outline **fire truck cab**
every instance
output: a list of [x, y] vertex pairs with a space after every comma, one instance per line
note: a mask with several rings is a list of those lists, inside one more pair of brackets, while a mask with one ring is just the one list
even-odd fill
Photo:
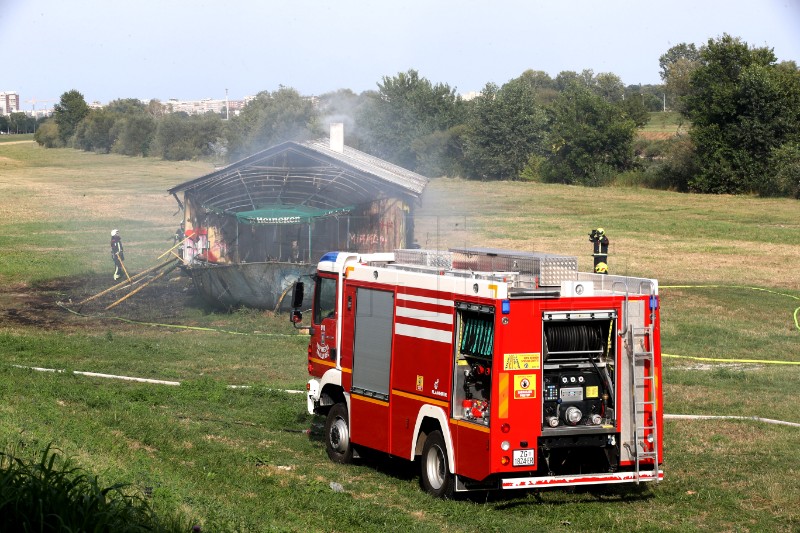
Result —
[[419, 463], [421, 487], [435, 496], [449, 497], [458, 491], [531, 488], [652, 481], [663, 479], [661, 364], [658, 286], [656, 280], [578, 272], [575, 257], [481, 248], [443, 250], [407, 250], [369, 254], [331, 252], [322, 257], [315, 277], [308, 357], [307, 411], [326, 416], [324, 438], [328, 456], [334, 461], [348, 463], [360, 449], [371, 449]]

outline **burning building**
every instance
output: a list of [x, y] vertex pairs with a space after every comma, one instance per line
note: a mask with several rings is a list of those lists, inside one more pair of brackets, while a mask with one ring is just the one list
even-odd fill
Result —
[[333, 124], [330, 139], [301, 142], [290, 141], [271, 147], [209, 174], [177, 185], [169, 190], [183, 210], [183, 233], [182, 258], [199, 292], [209, 301], [227, 307], [246, 306], [269, 309], [289, 306], [281, 300], [297, 278], [313, 273], [320, 257], [330, 250], [346, 250], [362, 252], [380, 252], [413, 246], [413, 210], [428, 181], [425, 177], [344, 145], [342, 124]]

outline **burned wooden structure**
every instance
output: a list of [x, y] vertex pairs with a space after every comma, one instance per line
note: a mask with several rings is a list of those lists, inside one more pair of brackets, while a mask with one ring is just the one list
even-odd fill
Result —
[[181, 251], [185, 265], [199, 291], [211, 302], [229, 307], [242, 305], [270, 309], [280, 307], [282, 296], [297, 278], [311, 273], [320, 257], [330, 250], [349, 250], [361, 252], [381, 252], [411, 246], [413, 238], [413, 209], [427, 183], [425, 177], [344, 145], [341, 125], [334, 125], [330, 139], [301, 142], [288, 141], [272, 147], [209, 174], [177, 185], [169, 190], [183, 210], [183, 230], [185, 237]]

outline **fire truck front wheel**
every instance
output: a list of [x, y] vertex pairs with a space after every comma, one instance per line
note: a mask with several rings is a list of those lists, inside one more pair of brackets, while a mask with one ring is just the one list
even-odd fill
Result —
[[441, 431], [435, 430], [429, 434], [424, 444], [421, 459], [421, 467], [420, 480], [422, 487], [427, 493], [440, 498], [451, 498], [454, 490], [454, 479], [449, 470], [448, 457], [446, 443]]
[[353, 447], [350, 441], [349, 424], [349, 418], [346, 404], [342, 403], [337, 403], [331, 407], [326, 418], [325, 431], [325, 438], [327, 454], [332, 461], [339, 463], [348, 463], [352, 462], [353, 456]]

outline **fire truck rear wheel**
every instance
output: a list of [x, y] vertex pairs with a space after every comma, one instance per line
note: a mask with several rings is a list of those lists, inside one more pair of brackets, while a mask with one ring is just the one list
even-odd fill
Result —
[[446, 443], [441, 431], [435, 430], [429, 434], [424, 444], [421, 459], [421, 470], [420, 479], [422, 487], [427, 493], [440, 498], [451, 498], [454, 490], [454, 480], [449, 468], [449, 463]]
[[349, 418], [347, 408], [345, 403], [337, 403], [331, 407], [326, 418], [325, 433], [326, 450], [329, 457], [332, 461], [339, 463], [351, 463], [353, 458], [353, 447], [350, 441], [349, 422]]

